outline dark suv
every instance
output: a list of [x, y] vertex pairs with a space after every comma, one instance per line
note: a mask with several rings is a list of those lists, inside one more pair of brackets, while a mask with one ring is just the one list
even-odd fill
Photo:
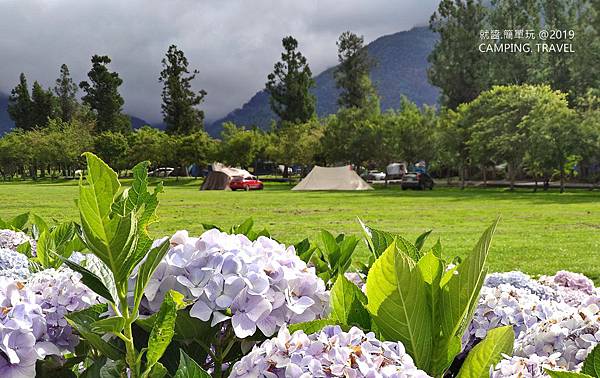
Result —
[[401, 187], [403, 191], [410, 188], [422, 190], [426, 189], [433, 190], [434, 182], [432, 178], [429, 174], [422, 172], [409, 172], [404, 175], [401, 182]]

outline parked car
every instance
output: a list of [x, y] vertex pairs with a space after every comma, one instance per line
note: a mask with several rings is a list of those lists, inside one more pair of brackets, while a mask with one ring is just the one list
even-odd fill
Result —
[[390, 163], [386, 168], [387, 179], [390, 180], [402, 179], [402, 178], [407, 172], [407, 167], [406, 163]]
[[422, 172], [411, 172], [404, 174], [401, 183], [401, 187], [403, 191], [410, 188], [422, 190], [427, 189], [432, 190], [434, 185], [433, 179], [428, 173]]
[[159, 177], [168, 177], [172, 174], [175, 169], [174, 168], [166, 167], [162, 167], [148, 172], [149, 177], [150, 176]]
[[263, 183], [254, 176], [244, 177], [238, 176], [234, 176], [231, 180], [229, 185], [231, 190], [235, 191], [236, 190], [263, 190]]
[[371, 181], [378, 181], [385, 180], [386, 176], [386, 174], [380, 171], [376, 170], [371, 170], [366, 172], [361, 175], [364, 180]]

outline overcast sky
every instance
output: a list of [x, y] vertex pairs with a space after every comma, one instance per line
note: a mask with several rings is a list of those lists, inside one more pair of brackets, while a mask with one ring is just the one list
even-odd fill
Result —
[[381, 36], [425, 24], [437, 4], [436, 0], [158, 0], [0, 0], [0, 91], [7, 93], [17, 84], [19, 72], [25, 72], [30, 83], [37, 79], [45, 86], [53, 85], [61, 64], [67, 63], [76, 82], [85, 80], [92, 54], [106, 54], [112, 58], [111, 69], [119, 72], [124, 81], [121, 92], [125, 100], [125, 111], [151, 122], [160, 122], [160, 86], [157, 80], [161, 67], [161, 60], [169, 45], [175, 44], [184, 51], [192, 67], [201, 70], [195, 81], [196, 89], [204, 88], [208, 93], [203, 107], [209, 120], [213, 120], [242, 105], [258, 90], [263, 88], [267, 76], [281, 52], [281, 37], [291, 34], [299, 40], [300, 49], [308, 58], [314, 75], [333, 65], [337, 59], [335, 41], [341, 32], [348, 30], [364, 35], [367, 43]]

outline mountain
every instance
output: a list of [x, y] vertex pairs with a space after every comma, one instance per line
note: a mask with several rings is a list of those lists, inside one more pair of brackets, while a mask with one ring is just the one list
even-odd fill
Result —
[[[371, 73], [371, 79], [378, 91], [381, 101], [381, 111], [399, 107], [401, 95], [405, 95], [419, 106], [426, 104], [435, 105], [440, 91], [429, 83], [427, 77], [428, 63], [427, 59], [437, 40], [437, 35], [425, 27], [416, 27], [410, 30], [381, 37], [367, 45], [370, 56], [375, 60], [376, 64]], [[233, 122], [238, 125], [243, 125], [247, 126], [256, 125], [262, 128], [268, 128], [275, 116], [270, 109], [268, 92], [262, 90], [257, 93], [245, 104], [240, 108], [233, 111], [223, 118], [206, 125], [206, 129], [212, 136], [217, 136], [222, 128], [222, 122]], [[317, 115], [324, 116], [335, 113], [338, 107], [337, 100], [339, 92], [335, 86], [333, 74], [335, 67], [331, 67], [315, 77], [315, 85], [313, 92], [317, 99]]]
[[0, 92], [0, 136], [7, 132], [14, 127], [14, 123], [11, 119], [7, 111], [8, 101], [8, 95], [4, 93]]

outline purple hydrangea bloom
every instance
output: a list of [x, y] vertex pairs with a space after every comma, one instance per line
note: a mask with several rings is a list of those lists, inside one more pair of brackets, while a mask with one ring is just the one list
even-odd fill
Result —
[[190, 315], [214, 325], [229, 320], [237, 337], [242, 338], [253, 336], [259, 329], [265, 336], [271, 336], [283, 325], [313, 320], [324, 317], [328, 310], [329, 294], [323, 281], [317, 277], [314, 268], [308, 266], [297, 256], [293, 247], [286, 247], [269, 238], [261, 237], [253, 242], [243, 235], [230, 235], [214, 229], [205, 232], [200, 238], [189, 237], [187, 231], [179, 231], [170, 239], [171, 247], [151, 278], [145, 291], [142, 305], [149, 314], [158, 311], [166, 293], [170, 290], [175, 290], [183, 294], [186, 300], [194, 302], [190, 310]]
[[5, 277], [20, 280], [25, 280], [30, 276], [29, 268], [29, 264], [28, 260], [26, 256], [20, 253], [10, 249], [4, 248], [0, 248], [0, 277]]
[[0, 232], [0, 249], [8, 249], [16, 251], [19, 246], [24, 243], [29, 242], [30, 243], [33, 255], [35, 255], [36, 245], [35, 241], [25, 233], [20, 231], [15, 231], [7, 229], [2, 229]]
[[542, 357], [538, 356], [534, 354], [526, 358], [514, 356], [513, 357], [507, 356], [497, 364], [490, 374], [490, 378], [535, 378], [550, 377], [545, 373], [545, 369], [559, 370], [556, 360], [558, 354]]
[[365, 333], [354, 326], [347, 332], [343, 332], [339, 326], [328, 326], [316, 334], [307, 335], [302, 331], [297, 331], [290, 335], [286, 326], [280, 328], [277, 337], [263, 342], [233, 366], [230, 377], [263, 377], [274, 378], [335, 377], [429, 377], [426, 373], [418, 369], [400, 342], [383, 342], [376, 339], [373, 333]]
[[485, 279], [484, 286], [492, 288], [497, 287], [502, 284], [508, 284], [516, 288], [526, 290], [536, 295], [541, 299], [546, 300], [557, 300], [558, 295], [554, 289], [539, 282], [531, 278], [530, 276], [519, 271], [509, 271], [511, 272], [494, 273], [488, 274]]

